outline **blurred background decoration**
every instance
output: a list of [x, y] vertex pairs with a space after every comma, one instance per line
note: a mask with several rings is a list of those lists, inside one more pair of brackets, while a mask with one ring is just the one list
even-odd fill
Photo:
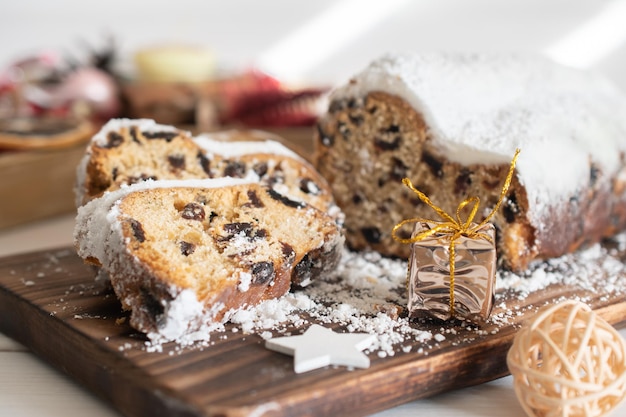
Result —
[[397, 51], [469, 50], [474, 51], [529, 51], [544, 54], [562, 63], [583, 68], [598, 68], [626, 90], [626, 0], [432, 0], [321, 0], [313, 2], [282, 0], [180, 1], [116, 0], [100, 2], [24, 0], [0, 5], [0, 118], [21, 116], [89, 118], [97, 122], [116, 116], [151, 117], [165, 123], [192, 125], [208, 131], [223, 126], [310, 126], [323, 106], [324, 93], [383, 53]]

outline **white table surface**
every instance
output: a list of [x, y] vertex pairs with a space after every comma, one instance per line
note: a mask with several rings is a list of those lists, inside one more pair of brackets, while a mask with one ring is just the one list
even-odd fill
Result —
[[[121, 417], [120, 413], [66, 376], [35, 356], [26, 348], [0, 333], [0, 416], [15, 417], [65, 417], [78, 416], [101, 417]], [[414, 401], [374, 415], [376, 417], [406, 417], [426, 416], [449, 417], [524, 417], [525, 415], [514, 394], [511, 377], [507, 377], [478, 386], [448, 393], [424, 400]], [[0, 231], [0, 256], [35, 250], [57, 247], [71, 244], [71, 233], [74, 222], [73, 216], [64, 216], [8, 230]], [[622, 403], [611, 415], [616, 417], [626, 415], [626, 403]], [[621, 330], [621, 334], [626, 338], [626, 330]]]

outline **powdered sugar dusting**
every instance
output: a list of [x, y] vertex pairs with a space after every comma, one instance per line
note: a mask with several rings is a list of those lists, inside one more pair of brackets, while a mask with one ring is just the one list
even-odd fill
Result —
[[252, 282], [252, 276], [251, 274], [247, 272], [241, 271], [239, 273], [238, 290], [242, 292], [245, 292], [249, 290], [251, 282]]
[[264, 154], [281, 155], [302, 161], [302, 158], [282, 144], [274, 140], [250, 141], [228, 141], [230, 134], [229, 132], [219, 132], [217, 133], [207, 133], [196, 136], [192, 139], [210, 155], [217, 155], [224, 158], [230, 158], [253, 154]]
[[[556, 284], [565, 285], [579, 293], [603, 293], [605, 297], [622, 297], [626, 292], [626, 268], [620, 257], [626, 249], [626, 234], [616, 236], [611, 248], [597, 244], [583, 251], [547, 261], [535, 263], [529, 271], [522, 275], [500, 270], [497, 275], [497, 292], [494, 313], [486, 324], [480, 325], [465, 321], [452, 325], [446, 324], [438, 326], [432, 322], [409, 320], [403, 310], [406, 303], [406, 261], [386, 258], [375, 252], [353, 252], [345, 250], [339, 267], [331, 278], [323, 281], [317, 280], [303, 290], [289, 293], [280, 298], [266, 301], [257, 306], [229, 312], [230, 325], [244, 334], [255, 334], [264, 339], [292, 333], [316, 323], [350, 332], [365, 332], [376, 336], [375, 342], [367, 351], [383, 358], [413, 351], [426, 355], [433, 347], [450, 339], [454, 344], [470, 342], [478, 338], [499, 333], [501, 328], [516, 325], [526, 310], [540, 306], [520, 307], [525, 299], [534, 293], [546, 290]], [[211, 336], [207, 332], [205, 340]]]
[[160, 320], [161, 324], [159, 331], [159, 335], [149, 335], [153, 339], [163, 337], [167, 340], [175, 340], [184, 336], [187, 331], [187, 324], [191, 320], [200, 315], [204, 309], [204, 305], [198, 301], [193, 290], [187, 289], [180, 292], [178, 296], [164, 306], [165, 310]]
[[380, 352], [385, 356], [395, 355], [395, 346], [407, 341], [428, 341], [432, 336], [430, 332], [414, 328], [406, 318], [394, 317], [378, 310], [380, 306], [402, 304], [404, 281], [406, 277], [406, 262], [384, 258], [380, 254], [372, 252], [360, 253], [345, 251], [339, 267], [333, 277], [325, 281], [315, 281], [303, 291], [287, 294], [279, 299], [267, 301], [258, 306], [238, 311], [232, 314], [231, 322], [247, 333], [257, 332], [266, 337], [273, 333], [262, 333], [265, 329], [282, 334], [292, 327], [301, 327], [314, 322], [329, 325], [338, 325], [350, 332], [363, 332], [376, 335], [376, 340], [369, 350]]

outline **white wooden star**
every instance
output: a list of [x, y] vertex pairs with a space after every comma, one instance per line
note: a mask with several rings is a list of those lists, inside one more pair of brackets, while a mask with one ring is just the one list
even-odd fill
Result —
[[370, 360], [362, 351], [371, 345], [376, 336], [363, 333], [336, 333], [329, 329], [317, 324], [313, 324], [301, 335], [281, 337], [267, 340], [265, 346], [271, 350], [294, 356], [294, 372], [302, 373], [329, 365], [340, 365], [358, 368], [367, 368], [370, 364]]

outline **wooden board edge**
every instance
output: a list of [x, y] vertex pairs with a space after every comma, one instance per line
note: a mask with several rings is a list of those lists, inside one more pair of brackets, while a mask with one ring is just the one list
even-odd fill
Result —
[[[75, 382], [111, 405], [125, 415], [135, 417], [150, 417], [162, 414], [165, 409], [170, 417], [206, 417], [203, 413], [192, 406], [178, 399], [170, 392], [154, 385], [153, 381], [138, 369], [132, 369], [132, 364], [104, 347], [92, 350], [90, 357], [82, 357], [75, 354], [81, 344], [93, 342], [84, 335], [72, 329], [69, 333], [61, 327], [69, 327], [61, 319], [49, 320], [49, 314], [0, 285], [0, 330], [7, 335], [30, 349], [33, 353], [44, 360], [56, 369], [72, 378]], [[68, 339], [42, 338], [36, 336], [36, 332], [72, 334]], [[117, 373], [115, 364], [121, 362], [128, 373]], [[23, 322], [25, 317], [34, 318], [27, 323]]]

